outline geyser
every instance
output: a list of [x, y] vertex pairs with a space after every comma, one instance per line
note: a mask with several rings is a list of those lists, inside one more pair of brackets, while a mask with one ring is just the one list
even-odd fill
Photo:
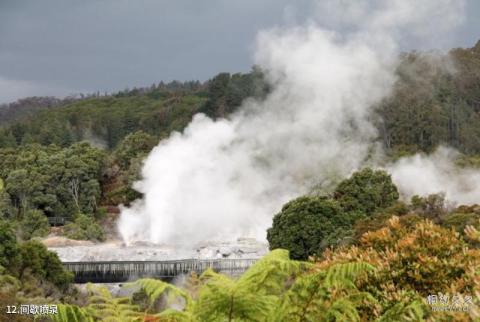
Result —
[[[459, 1], [423, 1], [419, 12], [416, 0], [387, 2], [377, 11], [365, 10], [367, 2], [349, 13], [356, 15], [358, 23], [354, 32], [339, 33], [321, 28], [316, 22], [310, 22], [304, 26], [264, 31], [257, 36], [255, 62], [265, 71], [267, 79], [272, 86], [272, 92], [262, 101], [247, 100], [239, 111], [228, 119], [212, 120], [203, 115], [196, 115], [183, 133], [175, 133], [155, 147], [146, 160], [142, 172], [143, 179], [135, 184], [135, 188], [144, 194], [144, 198], [123, 209], [119, 223], [119, 229], [126, 243], [136, 240], [183, 245], [196, 243], [205, 240], [227, 240], [249, 235], [263, 240], [272, 217], [286, 201], [309, 191], [314, 185], [324, 185], [344, 177], [363, 165], [368, 156], [370, 164], [380, 157], [381, 151], [374, 142], [377, 134], [369, 119], [373, 106], [388, 95], [395, 80], [398, 52], [397, 40], [405, 36], [425, 36], [425, 16], [429, 16], [428, 25], [433, 20], [445, 29], [460, 22], [463, 6]], [[411, 170], [403, 164], [390, 166], [399, 179]], [[405, 26], [415, 26], [412, 31]]]

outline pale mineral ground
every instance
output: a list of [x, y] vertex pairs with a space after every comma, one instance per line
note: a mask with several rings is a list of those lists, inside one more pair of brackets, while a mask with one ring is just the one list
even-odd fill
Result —
[[55, 239], [50, 238], [43, 241], [50, 250], [57, 253], [62, 262], [87, 261], [154, 261], [184, 259], [203, 259], [226, 258], [230, 259], [241, 258], [247, 258], [251, 259], [260, 258], [268, 252], [268, 244], [251, 238], [239, 238], [234, 241], [208, 241], [191, 246], [182, 246], [162, 245], [143, 242], [138, 242], [127, 246], [120, 240], [111, 240], [104, 243], [94, 243], [86, 241], [73, 241], [63, 238], [55, 237]]

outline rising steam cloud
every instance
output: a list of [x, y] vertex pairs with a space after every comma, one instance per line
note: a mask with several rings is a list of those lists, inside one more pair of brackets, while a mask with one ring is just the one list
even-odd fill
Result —
[[[425, 21], [445, 31], [461, 21], [463, 6], [461, 1], [423, 1], [418, 11], [418, 1], [410, 0], [378, 2], [377, 10], [369, 8], [370, 1], [359, 2], [349, 11], [342, 8], [356, 23], [354, 30], [340, 33], [320, 27], [316, 22], [312, 21], [303, 26], [262, 31], [257, 38], [255, 61], [266, 71], [266, 78], [273, 87], [271, 94], [262, 101], [246, 100], [239, 112], [228, 119], [214, 121], [201, 114], [195, 116], [183, 133], [175, 133], [155, 147], [147, 159], [142, 172], [143, 178], [134, 187], [144, 194], [143, 199], [122, 210], [119, 229], [126, 242], [138, 240], [183, 245], [207, 240], [230, 239], [247, 235], [263, 239], [272, 217], [287, 200], [311, 191], [314, 186], [328, 186], [330, 182], [346, 176], [363, 165], [367, 159], [372, 163], [382, 152], [373, 142], [377, 135], [374, 126], [369, 122], [373, 106], [389, 94], [395, 79], [394, 72], [397, 62], [399, 38], [410, 34], [424, 37], [428, 31]], [[419, 190], [407, 178], [425, 174], [420, 170], [434, 166], [427, 157], [414, 157], [389, 167], [401, 189], [408, 194], [443, 191], [449, 181], [430, 181], [430, 176], [441, 177], [443, 168], [429, 172], [425, 178], [434, 188]], [[324, 16], [334, 17], [339, 11], [326, 2], [328, 6], [320, 6]], [[463, 201], [476, 199], [478, 192]], [[449, 195], [454, 196], [459, 190], [452, 189]]]
[[459, 154], [455, 151], [441, 146], [436, 152], [429, 156], [418, 154], [414, 156], [400, 159], [400, 160], [386, 169], [392, 174], [392, 178], [399, 189], [404, 198], [409, 198], [415, 195], [425, 196], [429, 194], [444, 193], [446, 198], [452, 202], [463, 204], [472, 204], [480, 202], [480, 171], [466, 168], [459, 168], [454, 165], [454, 161]]

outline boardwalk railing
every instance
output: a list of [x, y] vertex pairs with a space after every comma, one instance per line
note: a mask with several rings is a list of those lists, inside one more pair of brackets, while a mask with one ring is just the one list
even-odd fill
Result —
[[91, 262], [64, 262], [63, 264], [66, 269], [74, 273], [76, 283], [93, 282], [119, 282], [141, 277], [154, 277], [166, 279], [170, 279], [176, 276], [192, 272], [201, 273], [209, 267], [216, 271], [232, 275], [236, 275], [241, 274], [257, 261], [257, 259], [184, 259], [182, 260], [156, 261], [113, 261]]
[[65, 223], [65, 218], [61, 217], [47, 217], [48, 219], [49, 224], [53, 226], [57, 226], [64, 225]]

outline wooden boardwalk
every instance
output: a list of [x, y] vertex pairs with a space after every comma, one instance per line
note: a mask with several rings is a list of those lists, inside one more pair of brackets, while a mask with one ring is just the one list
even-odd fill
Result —
[[92, 282], [100, 283], [105, 282], [122, 282], [141, 277], [155, 277], [165, 279], [171, 279], [178, 275], [187, 274], [191, 272], [201, 273], [208, 268], [230, 275], [239, 275], [248, 269], [258, 259], [185, 259], [181, 260], [155, 261], [111, 261], [89, 262], [64, 262], [64, 267], [75, 274], [75, 282], [79, 283]]

